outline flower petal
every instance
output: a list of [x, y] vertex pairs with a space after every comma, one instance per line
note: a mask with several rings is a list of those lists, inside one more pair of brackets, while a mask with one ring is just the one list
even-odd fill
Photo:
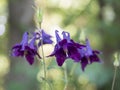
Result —
[[86, 39], [86, 55], [92, 55], [93, 53], [92, 54], [92, 49], [90, 45], [90, 43], [88, 39]]
[[12, 52], [12, 56], [17, 56], [15, 57], [23, 56], [24, 55], [24, 51], [21, 51], [21, 45], [15, 45], [14, 47], [13, 45]]
[[74, 60], [75, 62], [79, 62], [81, 60], [81, 56], [77, 48], [72, 45], [69, 45], [68, 43], [68, 57]]
[[31, 66], [34, 62], [34, 55], [27, 54], [25, 55], [26, 59]]
[[60, 31], [56, 30], [55, 31], [56, 39], [57, 43], [61, 41], [61, 39], [58, 33]]
[[70, 41], [70, 34], [67, 32], [63, 31], [62, 33], [63, 35], [63, 39], [67, 39], [67, 41]]
[[95, 62], [100, 62], [100, 61], [99, 57], [95, 54], [93, 55], [92, 55], [88, 58], [90, 58], [90, 62], [92, 63]]
[[66, 54], [61, 47], [58, 51], [57, 50], [55, 55], [57, 62], [58, 66], [62, 66], [65, 60], [66, 58], [67, 60]]
[[24, 51], [25, 47], [26, 46], [28, 45], [28, 34], [30, 33], [26, 32], [23, 34], [23, 36], [22, 40], [20, 44], [22, 45], [22, 49], [20, 49]]
[[87, 57], [83, 57], [81, 60], [81, 67], [84, 72], [85, 68], [89, 62], [88, 63]]
[[42, 38], [42, 44], [52, 44], [54, 42], [50, 39], [53, 37], [48, 34], [43, 31], [45, 30], [41, 30], [41, 34], [42, 36], [40, 40], [38, 44], [38, 46], [41, 46], [41, 40]]

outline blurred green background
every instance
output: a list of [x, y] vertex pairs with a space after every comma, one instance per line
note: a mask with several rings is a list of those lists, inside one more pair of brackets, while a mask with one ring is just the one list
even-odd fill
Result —
[[[74, 63], [70, 60], [67, 60], [65, 64], [61, 67], [58, 67], [56, 63], [55, 58], [46, 58], [47, 71], [47, 75], [48, 85], [47, 83], [48, 90], [52, 90], [50, 88], [51, 85], [53, 90], [110, 90], [111, 88], [114, 71], [114, 67], [113, 65], [114, 59], [113, 55], [115, 52], [119, 52], [120, 48], [120, 0], [0, 0], [0, 90], [43, 90], [43, 79], [42, 81], [43, 73], [43, 66], [41, 61], [36, 58], [35, 63], [31, 66], [27, 63], [25, 59], [20, 57], [20, 58], [11, 57], [11, 48], [15, 43], [19, 43], [22, 38], [22, 34], [26, 31], [30, 32], [35, 30], [35, 23], [34, 19], [35, 15], [35, 9], [33, 8], [36, 4], [42, 11], [43, 15], [43, 19], [41, 27], [49, 34], [54, 35], [54, 30], [56, 29], [68, 31], [71, 35], [72, 39], [80, 43], [84, 43], [85, 37], [89, 38], [92, 47], [103, 52], [100, 57], [103, 62], [102, 64], [96, 63], [87, 66], [85, 72], [81, 72], [81, 67], [79, 63]], [[120, 71], [120, 67], [118, 67], [116, 81], [114, 90], [120, 90], [120, 77], [119, 79]], [[45, 55], [49, 55], [53, 49], [53, 45], [45, 45], [44, 48]]]

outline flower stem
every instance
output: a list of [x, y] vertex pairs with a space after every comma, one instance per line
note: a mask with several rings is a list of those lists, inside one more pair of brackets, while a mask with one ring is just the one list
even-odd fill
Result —
[[64, 71], [66, 83], [68, 83], [67, 71], [67, 64], [65, 62], [65, 66]]
[[70, 72], [70, 78], [73, 74], [75, 69], [76, 69], [77, 65], [75, 64], [74, 64]]
[[67, 68], [67, 64], [65, 62], [64, 69], [65, 81], [65, 85], [64, 90], [66, 90], [66, 89], [68, 85], [68, 81]]
[[116, 77], [117, 70], [117, 66], [115, 66], [114, 76], [113, 79], [112, 86], [111, 90], [114, 90], [115, 81]]
[[[73, 90], [74, 87], [71, 83], [72, 83], [72, 76], [77, 66], [78, 65], [74, 64], [71, 69], [70, 74], [69, 72], [69, 76], [68, 78], [67, 71], [67, 67], [66, 65], [64, 70], [65, 76], [65, 78], [66, 82], [64, 90], [69, 90], [71, 88], [73, 88], [71, 90]], [[70, 87], [71, 85], [73, 86], [71, 87]]]
[[43, 40], [41, 40], [41, 45], [42, 53], [43, 63], [44, 75], [44, 90], [46, 90], [46, 80], [47, 82], [46, 77], [46, 65], [44, 53], [43, 44]]

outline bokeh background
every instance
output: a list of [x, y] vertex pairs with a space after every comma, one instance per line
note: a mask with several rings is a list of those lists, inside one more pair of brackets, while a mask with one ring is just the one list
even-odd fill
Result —
[[[0, 0], [0, 90], [43, 90], [43, 79], [42, 81], [43, 73], [43, 66], [41, 61], [36, 58], [35, 62], [31, 67], [24, 58], [17, 58], [11, 57], [11, 48], [15, 43], [19, 43], [22, 38], [22, 34], [26, 31], [30, 32], [36, 30], [35, 20], [34, 22], [35, 13], [35, 9], [33, 8], [36, 4], [39, 7], [43, 15], [41, 27], [49, 34], [54, 35], [54, 30], [56, 29], [68, 31], [71, 35], [72, 39], [80, 43], [84, 43], [86, 37], [89, 38], [92, 48], [102, 51], [100, 57], [103, 62], [102, 64], [96, 63], [87, 66], [85, 72], [81, 72], [81, 67], [79, 63], [74, 63], [70, 60], [67, 60], [65, 64], [61, 67], [58, 67], [56, 63], [55, 58], [46, 58], [47, 72], [48, 86], [47, 84], [48, 90], [51, 90], [51, 85], [53, 90], [110, 90], [111, 88], [114, 71], [114, 65], [113, 67], [114, 58], [113, 56], [115, 52], [119, 52], [120, 48], [120, 0]], [[116, 81], [114, 90], [120, 90], [120, 67], [118, 67]], [[49, 55], [53, 49], [53, 45], [45, 45], [44, 48], [45, 55]]]

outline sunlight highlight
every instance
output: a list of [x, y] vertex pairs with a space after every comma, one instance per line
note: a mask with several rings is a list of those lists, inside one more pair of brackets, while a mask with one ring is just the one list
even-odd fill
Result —
[[1, 24], [0, 25], [0, 36], [4, 34], [5, 30], [5, 25]]
[[7, 74], [9, 70], [9, 62], [8, 58], [2, 55], [0, 55], [0, 77], [1, 77]]

